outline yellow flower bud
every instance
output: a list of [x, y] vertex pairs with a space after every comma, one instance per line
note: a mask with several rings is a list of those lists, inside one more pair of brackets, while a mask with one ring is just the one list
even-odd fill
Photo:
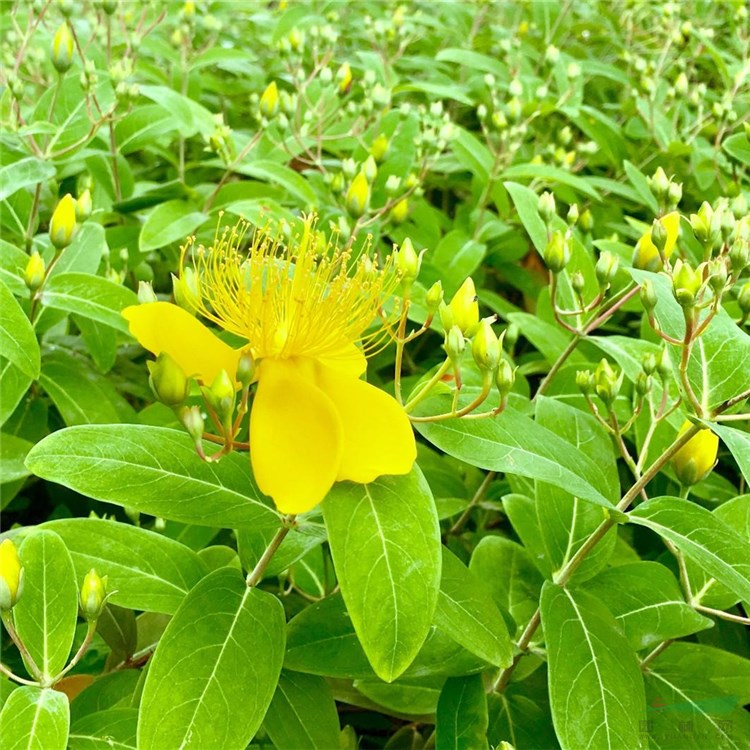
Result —
[[84, 222], [91, 215], [92, 209], [92, 198], [90, 190], [87, 187], [81, 194], [76, 201], [75, 210], [76, 219], [80, 223]]
[[234, 410], [235, 394], [235, 388], [234, 383], [226, 371], [227, 370], [221, 370], [212, 383], [210, 388], [204, 389], [204, 393], [209, 403], [216, 413], [222, 423], [227, 424], [231, 419]]
[[439, 279], [429, 289], [426, 294], [425, 300], [427, 309], [430, 316], [434, 315], [435, 311], [443, 304], [443, 299], [444, 295], [443, 290], [442, 283]]
[[49, 234], [52, 244], [59, 250], [63, 249], [69, 245], [72, 241], [76, 226], [76, 210], [75, 201], [71, 194], [66, 194], [59, 202], [52, 216], [49, 228]]
[[479, 325], [479, 311], [477, 297], [473, 279], [470, 277], [467, 278], [451, 300], [450, 305], [450, 309], [453, 319], [453, 324], [457, 326], [464, 335], [471, 336], [476, 331]]
[[602, 359], [596, 369], [594, 375], [594, 382], [597, 395], [601, 398], [603, 402], [609, 406], [614, 402], [621, 389], [624, 373], [620, 370], [619, 376], [606, 359]]
[[696, 296], [702, 285], [703, 279], [703, 275], [700, 268], [694, 269], [686, 262], [678, 261], [675, 265], [673, 277], [673, 290], [675, 297], [680, 305], [684, 307], [689, 307], [694, 304]]
[[107, 577], [101, 578], [95, 569], [91, 569], [85, 576], [80, 593], [80, 604], [84, 617], [88, 620], [96, 620], [100, 615], [106, 601], [106, 587]]
[[369, 156], [362, 167], [362, 171], [369, 183], [373, 182], [377, 175], [377, 165], [375, 159], [371, 156]]
[[355, 217], [359, 217], [365, 213], [370, 196], [370, 186], [364, 173], [360, 171], [351, 183], [346, 195], [346, 207], [350, 214]]
[[71, 67], [72, 63], [74, 44], [74, 40], [67, 23], [63, 22], [58, 29], [53, 39], [51, 55], [52, 64], [60, 74], [64, 73]]
[[0, 545], [0, 611], [10, 610], [16, 603], [22, 594], [23, 586], [23, 569], [15, 545], [11, 539], [4, 539]]
[[[702, 429], [687, 442], [672, 458], [672, 467], [680, 483], [685, 486], [690, 486], [704, 479], [711, 471], [716, 461], [719, 439], [710, 429]], [[683, 435], [691, 426], [691, 421], [685, 421], [677, 435]]]
[[500, 341], [494, 332], [490, 323], [490, 319], [485, 318], [481, 320], [479, 327], [472, 340], [471, 349], [473, 358], [481, 371], [487, 371], [492, 372], [497, 368], [501, 355], [501, 346]]
[[411, 240], [407, 236], [401, 245], [396, 255], [396, 264], [401, 276], [402, 282], [410, 285], [417, 277], [421, 266], [421, 254], [418, 255], [414, 248]]
[[393, 207], [390, 213], [390, 218], [394, 223], [399, 224], [407, 219], [409, 211], [409, 206], [408, 199], [404, 198], [396, 203]]
[[34, 251], [30, 256], [24, 271], [24, 281], [29, 290], [33, 292], [40, 287], [44, 280], [46, 271], [44, 261], [38, 252]]
[[[633, 266], [639, 269], [653, 271], [661, 270], [662, 264], [661, 257], [657, 248], [652, 239], [652, 228], [649, 228], [642, 236], [636, 245], [633, 261]], [[659, 219], [661, 226], [666, 231], [666, 236], [663, 253], [666, 258], [670, 258], [674, 251], [679, 233], [680, 227], [680, 213], [675, 211], [667, 214]]]
[[351, 68], [348, 62], [345, 62], [340, 68], [337, 73], [338, 89], [341, 94], [346, 94], [350, 90], [353, 78]]
[[377, 163], [382, 162], [388, 151], [390, 143], [387, 136], [380, 134], [373, 142], [370, 148], [370, 153]]
[[277, 85], [275, 81], [272, 81], [265, 89], [261, 97], [259, 105], [260, 112], [264, 117], [269, 118], [273, 117], [278, 109], [279, 99], [279, 94]]
[[150, 375], [149, 382], [156, 398], [167, 406], [174, 407], [183, 403], [189, 394], [189, 385], [187, 377], [181, 368], [169, 354], [162, 352], [155, 361], [147, 363]]

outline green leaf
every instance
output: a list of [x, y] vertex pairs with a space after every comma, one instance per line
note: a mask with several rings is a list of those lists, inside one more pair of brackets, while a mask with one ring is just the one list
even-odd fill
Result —
[[355, 630], [375, 672], [389, 683], [404, 672], [421, 648], [430, 629], [437, 602], [441, 574], [440, 529], [432, 494], [421, 472], [416, 468], [407, 476], [383, 477], [367, 485], [344, 483], [336, 484], [322, 505], [337, 577]]
[[128, 323], [120, 314], [124, 308], [138, 303], [137, 297], [130, 289], [104, 278], [84, 273], [65, 273], [52, 277], [44, 287], [41, 296], [41, 301], [44, 306], [83, 316], [124, 332], [128, 333]]
[[491, 693], [487, 695], [489, 719], [488, 739], [496, 749], [502, 741], [506, 741], [516, 748], [560, 748], [555, 735], [551, 715], [546, 700], [535, 700], [520, 691], [526, 686], [526, 682], [516, 683], [512, 682], [503, 693]]
[[2, 433], [0, 436], [0, 484], [13, 481], [27, 477], [30, 473], [24, 463], [25, 458], [33, 444], [28, 441], [11, 434]]
[[462, 166], [467, 169], [483, 183], [488, 181], [493, 168], [494, 159], [489, 149], [470, 132], [459, 127], [451, 146], [456, 157]]
[[515, 182], [507, 181], [503, 183], [510, 194], [521, 221], [538, 253], [543, 254], [547, 244], [547, 229], [539, 214], [538, 207], [538, 195], [532, 190]]
[[78, 588], [72, 560], [63, 541], [55, 532], [35, 528], [22, 543], [18, 551], [24, 567], [24, 591], [13, 611], [17, 631], [34, 661], [47, 679], [54, 677], [66, 666], [74, 637], [78, 613]]
[[503, 617], [483, 583], [452, 553], [443, 546], [441, 587], [435, 617], [435, 623], [467, 650], [495, 666], [502, 668], [509, 666], [513, 657], [513, 649]]
[[713, 626], [713, 622], [697, 612], [685, 601], [678, 583], [671, 572], [660, 563], [644, 561], [617, 566], [607, 569], [585, 584], [585, 590], [601, 601], [616, 618], [633, 648], [639, 650], [654, 646], [663, 641], [683, 637]]
[[8, 360], [30, 378], [34, 379], [38, 378], [40, 370], [40, 349], [32, 325], [21, 307], [6, 285], [0, 280], [0, 355]]
[[136, 734], [138, 715], [138, 709], [129, 707], [119, 707], [95, 713], [88, 714], [73, 722], [70, 731], [68, 750], [109, 750], [110, 748], [118, 750], [136, 750]]
[[277, 750], [325, 750], [338, 747], [340, 730], [338, 714], [331, 689], [327, 681], [321, 677], [287, 671], [282, 671], [276, 690], [267, 711], [263, 726]]
[[508, 79], [508, 69], [498, 60], [494, 57], [469, 50], [461, 48], [449, 48], [442, 49], [436, 54], [435, 59], [438, 62], [451, 62], [480, 72], [491, 73], [503, 80]]
[[746, 481], [750, 482], [750, 434], [742, 430], [719, 424], [711, 423], [711, 430], [717, 434], [729, 449], [737, 463], [740, 470]]
[[[427, 440], [451, 456], [483, 469], [514, 474], [544, 481], [567, 490], [584, 500], [611, 508], [610, 491], [596, 463], [584, 453], [528, 417], [512, 408], [508, 408], [498, 417], [475, 420], [453, 419], [430, 423], [417, 423], [416, 428]], [[440, 413], [450, 410], [451, 399], [447, 396], [437, 396], [428, 400], [416, 411], [420, 414]]]
[[644, 747], [641, 724], [646, 719], [646, 706], [643, 681], [636, 656], [613, 617], [606, 607], [586, 592], [564, 589], [545, 581], [541, 599], [541, 615], [546, 637], [549, 668], [549, 688], [552, 713], [557, 736], [563, 750], [578, 750], [585, 747], [630, 750]]
[[[527, 339], [545, 358], [551, 365], [561, 355], [571, 340], [571, 336], [558, 326], [548, 322], [534, 315], [522, 312], [513, 312], [507, 315], [507, 320], [517, 325], [523, 337]], [[583, 363], [587, 360], [579, 351], [574, 350], [568, 360], [569, 364]]]
[[35, 475], [61, 484], [90, 497], [161, 517], [196, 525], [230, 528], [252, 527], [258, 524], [278, 525], [278, 516], [264, 501], [254, 482], [246, 455], [234, 454], [225, 457], [218, 463], [206, 463], [196, 455], [192, 442], [186, 434], [166, 428], [135, 425], [89, 425], [69, 428], [52, 433], [36, 445], [27, 457], [27, 466]]
[[630, 162], [625, 159], [623, 166], [627, 176], [638, 194], [643, 204], [649, 208], [657, 216], [659, 211], [658, 203], [647, 183], [646, 178], [640, 170]]
[[[469, 568], [476, 578], [486, 584], [490, 590], [496, 604], [511, 616], [521, 631], [537, 609], [543, 579], [534, 565], [528, 552], [518, 544], [509, 539], [496, 536], [485, 536], [474, 549]], [[513, 575], [498, 575], [498, 571], [512, 571]]]
[[436, 750], [462, 750], [466, 749], [479, 750], [489, 747], [487, 739], [488, 719], [487, 701], [481, 675], [449, 678], [441, 691], [436, 714]]
[[538, 179], [547, 183], [557, 183], [570, 187], [591, 199], [597, 201], [601, 200], [601, 196], [589, 181], [561, 168], [545, 164], [525, 163], [527, 164], [516, 164], [506, 168], [500, 176], [504, 179], [515, 179], [519, 178], [533, 180]]
[[8, 360], [0, 357], [0, 425], [4, 425], [27, 392], [33, 379], [25, 374]]
[[[536, 482], [536, 509], [540, 532], [545, 545], [546, 557], [551, 561], [553, 574], [559, 571], [574, 555], [605, 519], [605, 511], [581, 500], [561, 487], [542, 482]], [[618, 471], [610, 437], [592, 415], [556, 400], [542, 397], [536, 402], [536, 420], [538, 424], [550, 430], [593, 460], [596, 464], [609, 499], [616, 500], [619, 494]], [[612, 529], [587, 556], [574, 574], [575, 581], [584, 580], [594, 575], [606, 565], [612, 553], [616, 539], [616, 530]]]
[[21, 189], [47, 181], [55, 177], [56, 171], [52, 163], [36, 157], [30, 156], [6, 165], [0, 168], [0, 201], [4, 200]]
[[750, 141], [744, 133], [737, 133], [726, 139], [722, 144], [723, 149], [733, 157], [747, 166], [750, 166]]
[[260, 160], [243, 165], [239, 171], [250, 176], [284, 188], [290, 196], [301, 202], [303, 208], [313, 208], [317, 206], [319, 201], [315, 192], [305, 179], [291, 168], [268, 160]]
[[285, 647], [285, 621], [283, 609], [278, 599], [264, 591], [248, 587], [241, 573], [231, 568], [221, 568], [208, 575], [190, 593], [166, 628], [152, 660], [143, 690], [138, 727], [138, 749], [143, 750], [160, 750], [165, 747], [244, 749], [260, 727], [278, 682]]
[[69, 725], [69, 709], [67, 695], [52, 689], [42, 689], [24, 685], [12, 691], [6, 702], [0, 715], [0, 734], [3, 750], [65, 750], [67, 746]]
[[[120, 669], [97, 677], [93, 682], [76, 696], [71, 705], [71, 721], [74, 727], [82, 717], [95, 714], [118, 708], [129, 708], [133, 703], [135, 692], [144, 675], [140, 670], [132, 669]], [[101, 624], [101, 618], [97, 625], [97, 630]], [[106, 606], [104, 613], [110, 608]]]
[[162, 248], [176, 241], [183, 241], [209, 218], [188, 202], [180, 200], [171, 200], [157, 206], [149, 215], [142, 227], [139, 240], [139, 248], [141, 253], [145, 253]]
[[628, 514], [631, 522], [647, 527], [673, 543], [686, 557], [694, 562], [745, 601], [750, 601], [750, 544], [719, 518], [704, 508], [682, 499], [671, 497], [657, 497], [647, 501]]
[[108, 590], [113, 592], [109, 601], [126, 608], [174, 614], [191, 588], [206, 574], [206, 569], [196, 553], [179, 543], [154, 532], [110, 520], [77, 518], [51, 521], [42, 526], [55, 532], [62, 538], [70, 552], [78, 579], [82, 580], [84, 575], [93, 567], [101, 576], [108, 575]]

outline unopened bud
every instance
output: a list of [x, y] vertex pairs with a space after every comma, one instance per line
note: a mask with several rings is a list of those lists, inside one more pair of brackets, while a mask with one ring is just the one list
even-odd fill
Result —
[[368, 181], [364, 172], [360, 171], [351, 183], [346, 195], [346, 208], [353, 217], [360, 217], [365, 213], [370, 197], [370, 186]]
[[367, 179], [368, 183], [372, 183], [375, 179], [378, 171], [377, 164], [373, 156], [369, 156], [362, 167], [362, 171]]
[[401, 179], [396, 175], [390, 175], [387, 179], [385, 185], [385, 191], [388, 197], [392, 197], [396, 195], [400, 189], [401, 185]]
[[421, 257], [414, 248], [409, 237], [405, 238], [396, 254], [396, 265], [401, 275], [402, 282], [410, 286], [411, 284], [418, 276], [421, 264]]
[[729, 259], [734, 273], [738, 276], [750, 263], [750, 244], [746, 238], [738, 236], [729, 248]]
[[205, 426], [203, 418], [199, 407], [194, 405], [189, 407], [183, 407], [180, 411], [180, 419], [190, 436], [196, 444], [200, 444], [204, 433]]
[[642, 359], [641, 363], [644, 373], [648, 375], [652, 375], [656, 371], [657, 365], [657, 358], [655, 354], [651, 352], [647, 352]]
[[409, 212], [409, 200], [405, 198], [395, 203], [390, 213], [390, 218], [394, 223], [399, 224], [403, 223], [407, 219]]
[[106, 602], [106, 588], [107, 576], [101, 578], [93, 567], [85, 576], [80, 593], [80, 604], [82, 612], [85, 618], [90, 621], [98, 619]]
[[45, 278], [46, 271], [44, 262], [41, 255], [35, 251], [30, 255], [24, 271], [24, 280], [27, 287], [31, 292], [36, 291], [41, 285]]
[[640, 296], [641, 302], [645, 310], [650, 313], [655, 307], [658, 301], [655, 289], [653, 283], [650, 279], [645, 279], [640, 286]]
[[447, 330], [443, 347], [450, 360], [455, 364], [459, 362], [462, 355], [465, 349], [465, 339], [463, 334], [459, 328], [455, 325]]
[[472, 338], [471, 349], [472, 355], [480, 371], [486, 371], [493, 372], [498, 365], [501, 355], [501, 345], [500, 340], [494, 332], [490, 323], [490, 320], [485, 318], [480, 321], [479, 328]]
[[[659, 271], [662, 267], [662, 255], [669, 260], [675, 249], [680, 229], [680, 216], [678, 212], [672, 212], [662, 217], [650, 228], [645, 232], [636, 245], [633, 260], [633, 266], [642, 270]], [[659, 240], [664, 242], [661, 255], [652, 237], [653, 230], [658, 227], [657, 232], [665, 231], [663, 235], [659, 233]]]
[[594, 391], [595, 386], [594, 375], [590, 370], [579, 370], [576, 374], [576, 384], [580, 390], [584, 395], [591, 395]]
[[118, 4], [118, 0], [100, 0], [100, 4], [103, 10], [106, 14], [111, 16], [116, 12]]
[[241, 355], [238, 361], [236, 376], [236, 380], [244, 387], [248, 387], [256, 379], [257, 373], [257, 367], [252, 353], [248, 350]]
[[154, 291], [151, 283], [146, 281], [139, 281], [137, 296], [140, 303], [142, 304], [146, 304], [159, 301]]
[[59, 27], [53, 39], [51, 54], [51, 60], [54, 67], [58, 73], [63, 74], [70, 68], [72, 64], [74, 45], [74, 40], [66, 21]]
[[161, 352], [155, 361], [149, 361], [147, 365], [150, 373], [149, 382], [154, 394], [159, 401], [170, 407], [178, 406], [184, 402], [189, 392], [189, 381], [182, 369], [172, 357], [166, 352]]
[[667, 243], [668, 237], [666, 228], [658, 218], [653, 221], [651, 232], [651, 239], [658, 251], [664, 252]]
[[718, 231], [720, 224], [715, 223], [715, 214], [711, 205], [705, 200], [701, 205], [697, 213], [690, 216], [690, 223], [696, 238], [704, 244], [708, 244], [711, 240], [715, 230]]
[[10, 539], [4, 539], [0, 545], [0, 612], [5, 612], [11, 609], [21, 597], [23, 590], [23, 568], [14, 542]]
[[[708, 429], [702, 429], [689, 440], [672, 458], [672, 467], [678, 479], [683, 486], [692, 486], [706, 477], [710, 472], [715, 464], [718, 450], [718, 437]], [[684, 434], [691, 426], [691, 421], [685, 421], [677, 436]]]
[[428, 313], [428, 315], [433, 316], [443, 302], [444, 295], [442, 283], [439, 279], [429, 289], [426, 294], [425, 301]]
[[617, 272], [619, 264], [619, 258], [614, 254], [609, 251], [603, 251], [598, 259], [595, 267], [595, 271], [597, 279], [601, 288], [605, 287], [612, 282]]
[[572, 227], [576, 225], [579, 219], [579, 210], [578, 205], [574, 202], [569, 208], [566, 219], [568, 225]]
[[572, 287], [575, 293], [580, 296], [583, 292], [586, 284], [584, 274], [580, 271], [576, 271], [571, 275], [570, 282]]
[[746, 316], [750, 314], [750, 281], [746, 281], [739, 291], [737, 299], [738, 305], [743, 315]]
[[389, 140], [386, 135], [380, 134], [373, 142], [370, 148], [370, 153], [377, 163], [381, 163], [386, 156], [389, 148]]
[[552, 273], [557, 274], [561, 272], [566, 266], [570, 260], [571, 252], [569, 239], [560, 230], [556, 230], [552, 234], [545, 248], [544, 255], [544, 262]]
[[650, 179], [649, 183], [652, 191], [656, 198], [663, 201], [668, 195], [670, 181], [662, 167], [658, 167], [655, 173]]
[[209, 388], [204, 388], [203, 391], [211, 407], [213, 408], [222, 424], [226, 424], [230, 421], [234, 411], [235, 395], [235, 390], [234, 383], [226, 371], [222, 369], [218, 374]]
[[700, 269], [693, 269], [689, 263], [679, 260], [675, 266], [674, 273], [672, 278], [674, 295], [679, 304], [684, 307], [689, 307], [694, 304], [696, 296], [703, 282], [702, 273]]
[[716, 295], [721, 295], [728, 281], [728, 270], [723, 257], [721, 259], [717, 258], [708, 264], [708, 284]]
[[473, 279], [468, 276], [450, 302], [450, 309], [453, 319], [453, 325], [457, 326], [461, 332], [467, 336], [472, 336], [477, 329], [479, 324], [479, 310], [477, 297]]
[[668, 196], [668, 206], [673, 209], [677, 207], [682, 199], [683, 187], [681, 183], [671, 182], [669, 187]]
[[538, 210], [541, 217], [546, 224], [549, 224], [552, 219], [556, 216], [556, 202], [553, 194], [545, 190], [538, 198]]
[[644, 396], [652, 389], [652, 382], [651, 377], [644, 372], [639, 372], [635, 381], [635, 390], [638, 396]]
[[592, 230], [594, 222], [593, 217], [590, 210], [586, 209], [581, 215], [578, 222], [579, 227], [585, 232], [589, 232]]
[[495, 376], [495, 385], [502, 400], [506, 398], [511, 391], [514, 385], [516, 376], [515, 369], [507, 359], [501, 358], [498, 364]]
[[617, 374], [606, 359], [602, 359], [596, 369], [594, 375], [595, 390], [597, 394], [606, 405], [611, 405], [615, 400], [620, 390], [623, 379], [623, 373]]
[[87, 187], [76, 200], [75, 209], [76, 220], [80, 223], [84, 222], [91, 215], [93, 206], [91, 192]]
[[192, 314], [194, 314], [197, 306], [201, 298], [200, 277], [192, 267], [187, 266], [183, 268], [179, 277], [172, 274], [173, 290], [174, 298], [176, 304]]
[[348, 62], [345, 62], [339, 69], [336, 75], [338, 83], [338, 89], [341, 94], [347, 94], [351, 87], [353, 78], [351, 68]]
[[57, 249], [61, 250], [68, 246], [72, 241], [76, 226], [76, 218], [75, 201], [71, 194], [66, 194], [59, 202], [56, 207], [51, 219], [49, 229], [50, 240]]
[[736, 220], [740, 220], [747, 216], [748, 212], [748, 201], [743, 193], [739, 193], [732, 202], [731, 206], [731, 210]]
[[260, 114], [269, 119], [273, 117], [277, 111], [279, 102], [279, 94], [277, 85], [275, 81], [272, 81], [266, 88], [263, 93], [259, 103]]

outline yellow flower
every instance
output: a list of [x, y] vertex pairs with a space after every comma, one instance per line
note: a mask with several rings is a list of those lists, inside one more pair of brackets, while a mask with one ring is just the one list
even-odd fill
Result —
[[22, 592], [23, 586], [23, 571], [16, 547], [12, 540], [6, 538], [0, 545], [0, 610], [10, 610], [18, 600]]
[[71, 194], [66, 194], [59, 202], [54, 211], [50, 222], [49, 231], [50, 240], [57, 249], [63, 249], [69, 245], [72, 241], [76, 226], [76, 202]]
[[[717, 456], [719, 439], [710, 429], [702, 429], [687, 442], [672, 458], [672, 466], [681, 484], [688, 486], [695, 484], [705, 478], [713, 467]], [[677, 435], [682, 435], [692, 426], [690, 421], [685, 421]]]
[[[650, 227], [642, 236], [637, 244], [633, 259], [633, 265], [637, 268], [644, 270], [657, 271], [662, 267], [661, 258], [657, 248], [652, 239], [652, 230]], [[679, 233], [680, 223], [680, 213], [675, 211], [665, 215], [660, 220], [666, 232], [666, 241], [664, 249], [664, 256], [669, 259], [674, 251]]]
[[[194, 252], [200, 295], [191, 301], [200, 315], [249, 342], [240, 350], [233, 349], [182, 308], [164, 301], [126, 308], [123, 312], [138, 342], [156, 355], [167, 351], [186, 374], [208, 385], [224, 370], [235, 376], [240, 356], [249, 351], [257, 364], [257, 386], [250, 414], [250, 456], [257, 483], [283, 513], [305, 513], [323, 500], [335, 481], [370, 482], [384, 474], [407, 474], [416, 458], [414, 437], [406, 414], [392, 397], [360, 379], [367, 366], [363, 346], [376, 346], [384, 331], [367, 332], [385, 298], [391, 294], [400, 280], [389, 256], [381, 269], [365, 252], [357, 258], [335, 246], [320, 247], [313, 219], [306, 218], [302, 233], [285, 246], [266, 231], [256, 231], [247, 250], [242, 251], [247, 225], [244, 221], [215, 239], [212, 248], [198, 247]], [[189, 244], [182, 249], [181, 274], [185, 273]]]

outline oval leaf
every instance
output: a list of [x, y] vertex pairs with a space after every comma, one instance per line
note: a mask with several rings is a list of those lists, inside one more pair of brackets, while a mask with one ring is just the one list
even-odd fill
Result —
[[0, 355], [10, 361], [23, 373], [33, 379], [38, 378], [40, 369], [40, 349], [33, 329], [29, 319], [17, 301], [4, 282], [0, 281]]
[[25, 686], [14, 689], [6, 701], [0, 716], [0, 734], [3, 750], [28, 750], [32, 748], [47, 750], [64, 750], [67, 746], [70, 716], [67, 696], [55, 690]]
[[481, 750], [488, 747], [487, 733], [488, 727], [488, 713], [487, 700], [481, 675], [473, 675], [465, 677], [449, 678], [441, 691], [436, 712], [436, 750], [462, 750], [466, 749]]

